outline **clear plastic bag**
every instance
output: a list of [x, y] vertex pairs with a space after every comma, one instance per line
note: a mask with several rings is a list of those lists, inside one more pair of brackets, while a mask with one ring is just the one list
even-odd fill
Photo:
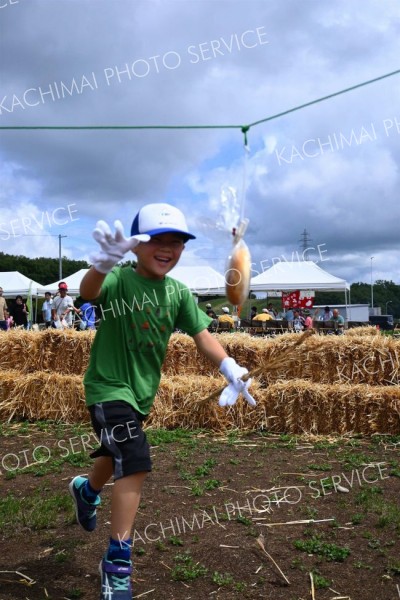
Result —
[[248, 247], [240, 235], [238, 241], [234, 242], [233, 250], [229, 257], [225, 275], [226, 287], [226, 293], [229, 300], [234, 306], [239, 306], [243, 304], [248, 297], [250, 284], [251, 266], [251, 256]]

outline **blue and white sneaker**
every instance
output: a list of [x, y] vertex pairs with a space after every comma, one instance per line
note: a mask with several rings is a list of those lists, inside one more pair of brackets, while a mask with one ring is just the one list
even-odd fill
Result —
[[100, 563], [99, 568], [101, 576], [101, 589], [100, 600], [132, 600], [132, 590], [131, 583], [132, 565], [131, 561], [117, 560], [119, 561], [111, 562], [105, 556]]
[[100, 496], [97, 497], [94, 503], [87, 502], [82, 496], [82, 488], [85, 484], [87, 480], [85, 477], [77, 476], [69, 483], [69, 490], [75, 504], [76, 516], [78, 522], [84, 530], [90, 532], [94, 530], [96, 526], [96, 508], [101, 502]]

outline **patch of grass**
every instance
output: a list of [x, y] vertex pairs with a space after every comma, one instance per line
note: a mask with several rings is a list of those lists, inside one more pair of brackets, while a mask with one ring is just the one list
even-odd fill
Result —
[[52, 494], [48, 492], [45, 494], [36, 492], [23, 498], [19, 498], [11, 494], [4, 498], [0, 499], [0, 531], [10, 533], [11, 530], [17, 532], [25, 528], [32, 530], [40, 530], [54, 527], [59, 521], [60, 515], [69, 522], [73, 522], [75, 515], [72, 502], [69, 494], [56, 493]]
[[67, 592], [67, 598], [73, 600], [81, 598], [83, 596], [83, 592], [78, 588], [73, 588]]
[[353, 564], [355, 568], [368, 570], [372, 570], [372, 567], [366, 564], [361, 561], [355, 561]]
[[247, 584], [244, 582], [237, 582], [233, 584], [233, 588], [235, 591], [242, 592], [246, 590]]
[[318, 511], [315, 507], [307, 506], [304, 509], [305, 514], [311, 519], [316, 519], [318, 515]]
[[394, 576], [399, 576], [400, 574], [400, 560], [398, 559], [389, 559], [389, 562], [385, 570], [389, 575]]
[[252, 523], [251, 519], [248, 518], [244, 516], [239, 515], [236, 519], [237, 522], [243, 524], [247, 526], [251, 525]]
[[197, 481], [192, 485], [191, 490], [192, 495], [198, 497], [198, 496], [202, 496], [204, 493], [204, 489]]
[[293, 559], [290, 564], [290, 568], [293, 569], [300, 569], [298, 570], [304, 571], [306, 568], [303, 563], [302, 559], [299, 557], [294, 559]]
[[351, 470], [371, 463], [371, 458], [365, 454], [358, 452], [352, 452], [347, 450], [342, 454], [340, 456], [341, 461], [343, 464], [343, 470]]
[[67, 456], [64, 458], [64, 462], [76, 467], [85, 467], [91, 464], [92, 463], [92, 459], [84, 452], [80, 451], [81, 452], [72, 453]]
[[139, 547], [134, 549], [134, 554], [137, 556], [141, 556], [145, 554], [146, 554], [146, 552], [145, 548], [141, 547]]
[[293, 543], [296, 548], [309, 554], [314, 554], [323, 557], [329, 561], [343, 562], [350, 553], [350, 549], [346, 547], [341, 547], [335, 544], [332, 544], [322, 541], [319, 536], [313, 536], [309, 539], [304, 541], [302, 540], [297, 540]]
[[170, 430], [161, 428], [159, 429], [146, 429], [145, 433], [148, 441], [150, 445], [159, 445], [171, 443], [181, 441], [186, 441], [190, 439], [197, 434], [196, 432], [183, 429], [176, 429]]
[[230, 585], [234, 582], [234, 580], [231, 574], [227, 573], [222, 574], [217, 571], [213, 573], [212, 578], [213, 583], [214, 583], [219, 586], [223, 586]]
[[160, 540], [158, 540], [155, 545], [156, 549], [160, 551], [160, 552], [164, 552], [168, 551], [168, 549], [166, 545]]
[[315, 464], [310, 464], [312, 465], [308, 465], [308, 467], [310, 470], [321, 471], [325, 472], [326, 471], [332, 470], [332, 466], [329, 464], [319, 464], [321, 465]]
[[207, 574], [207, 568], [202, 565], [198, 563], [194, 563], [193, 559], [189, 552], [180, 553], [175, 556], [175, 560], [178, 564], [172, 569], [171, 575], [173, 580], [178, 581], [190, 581], [203, 576]]
[[203, 464], [195, 469], [195, 476], [198, 477], [203, 477], [209, 475], [211, 469], [216, 465], [217, 465], [217, 461], [214, 459], [210, 458], [206, 460], [205, 460]]
[[317, 572], [313, 572], [312, 574], [313, 574], [314, 585], [316, 589], [320, 589], [327, 588], [332, 584], [332, 581], [324, 577]]
[[212, 490], [219, 487], [221, 485], [221, 481], [220, 481], [216, 479], [209, 479], [204, 482], [205, 488], [207, 490]]
[[176, 536], [170, 536], [168, 540], [171, 545], [178, 546], [183, 546], [184, 544], [181, 538], [180, 538]]
[[357, 525], [361, 523], [364, 519], [364, 515], [360, 513], [357, 513], [352, 517], [351, 522], [353, 525]]
[[355, 498], [355, 503], [363, 507], [364, 511], [376, 514], [379, 517], [376, 523], [377, 527], [383, 528], [392, 525], [400, 532], [400, 507], [398, 503], [386, 501], [383, 495], [383, 490], [377, 486], [371, 486], [360, 491]]

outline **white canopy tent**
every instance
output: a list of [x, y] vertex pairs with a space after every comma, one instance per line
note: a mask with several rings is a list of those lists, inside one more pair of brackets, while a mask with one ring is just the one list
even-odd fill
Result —
[[287, 292], [299, 290], [322, 291], [339, 291], [344, 293], [346, 312], [347, 316], [347, 305], [351, 303], [350, 296], [350, 285], [344, 280], [332, 275], [318, 266], [314, 261], [295, 261], [293, 262], [280, 262], [275, 264], [269, 269], [251, 279], [250, 288], [251, 292], [262, 291], [278, 291]]
[[[80, 284], [84, 276], [88, 271], [90, 269], [81, 269], [70, 276], [66, 277], [62, 280], [68, 285], [68, 294], [72, 296], [78, 296], [79, 292]], [[44, 290], [55, 294], [58, 290], [58, 285], [61, 280], [57, 280], [57, 281], [48, 285], [44, 287]]]
[[6, 298], [14, 298], [18, 295], [25, 297], [29, 295], [35, 296], [44, 293], [44, 287], [35, 281], [16, 271], [10, 272], [0, 272], [0, 285], [3, 289], [3, 296]]
[[331, 291], [341, 291], [345, 293], [350, 290], [349, 284], [344, 280], [332, 275], [318, 266], [317, 264], [311, 261], [296, 261], [294, 262], [282, 262], [276, 263], [269, 269], [251, 279], [250, 287], [251, 291], [293, 291], [298, 290]]
[[[168, 275], [178, 280], [188, 287], [195, 295], [208, 295], [225, 294], [225, 279], [222, 275], [209, 266], [198, 266], [176, 266]], [[62, 280], [67, 283], [69, 296], [78, 296], [81, 281], [89, 269], [82, 269]], [[55, 293], [58, 289], [59, 280], [44, 287], [44, 291], [48, 291]]]
[[[3, 289], [3, 297], [11, 299], [19, 295], [23, 296], [23, 298], [27, 298], [28, 302], [27, 303], [30, 314], [30, 320], [36, 321], [37, 317], [37, 299], [39, 295], [43, 295], [46, 289], [40, 284], [17, 271], [13, 271], [11, 272], [0, 272], [0, 285]], [[32, 298], [35, 298], [35, 306], [33, 310]]]
[[206, 265], [197, 265], [195, 266], [178, 266], [172, 269], [168, 275], [181, 282], [189, 288], [192, 292], [194, 294], [201, 296], [212, 295], [216, 295], [220, 294], [225, 295], [225, 277], [211, 267]]

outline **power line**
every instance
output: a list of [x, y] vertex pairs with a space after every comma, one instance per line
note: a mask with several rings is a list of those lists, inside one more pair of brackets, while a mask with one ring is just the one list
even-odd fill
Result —
[[227, 125], [143, 125], [120, 125], [64, 126], [0, 126], [0, 130], [184, 130], [207, 129], [240, 129], [244, 136], [245, 145], [247, 145], [247, 134], [251, 127], [276, 119], [280, 117], [332, 98], [396, 75], [400, 74], [400, 69], [394, 71], [344, 89], [311, 101], [286, 110], [281, 112], [253, 122], [246, 125], [235, 124]]

